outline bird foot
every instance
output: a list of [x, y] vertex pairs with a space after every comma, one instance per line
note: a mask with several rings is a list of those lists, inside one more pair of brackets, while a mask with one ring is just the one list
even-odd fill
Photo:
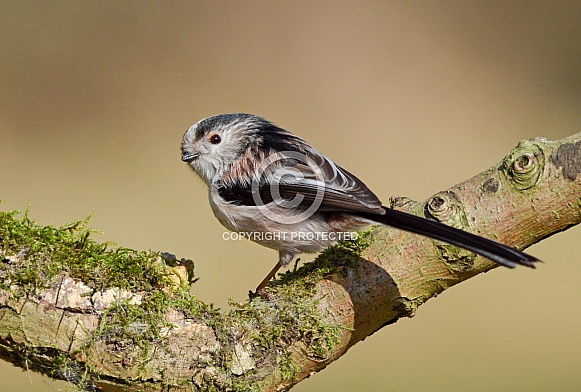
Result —
[[263, 289], [265, 288], [257, 288], [256, 291], [249, 290], [248, 294], [249, 300], [253, 300], [257, 298], [261, 298], [264, 300], [271, 300], [271, 296]]

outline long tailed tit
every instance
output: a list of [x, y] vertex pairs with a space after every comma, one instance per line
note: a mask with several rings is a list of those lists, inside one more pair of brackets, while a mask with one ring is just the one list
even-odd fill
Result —
[[336, 242], [340, 234], [360, 229], [369, 224], [387, 225], [458, 246], [486, 257], [502, 265], [513, 268], [518, 264], [534, 268], [536, 258], [497, 242], [430, 220], [382, 206], [380, 200], [359, 179], [324, 156], [300, 138], [257, 116], [246, 114], [223, 114], [204, 119], [191, 126], [182, 138], [182, 159], [207, 183], [210, 204], [216, 218], [230, 231], [245, 233], [249, 239], [279, 252], [279, 262], [257, 288], [259, 293], [281, 267], [289, 264], [297, 254], [318, 252]]

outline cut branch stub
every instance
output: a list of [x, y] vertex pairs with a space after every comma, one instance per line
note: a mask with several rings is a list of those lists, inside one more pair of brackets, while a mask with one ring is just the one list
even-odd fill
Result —
[[[464, 230], [470, 230], [464, 207], [458, 195], [452, 191], [445, 191], [433, 196], [428, 202], [425, 209], [426, 214], [447, 225]], [[466, 271], [473, 267], [473, 263], [476, 257], [475, 254], [462, 248], [452, 245], [437, 241], [436, 244], [449, 268], [458, 271]]]
[[505, 159], [503, 163], [502, 170], [505, 174], [507, 178], [514, 188], [521, 191], [529, 189], [535, 186], [538, 182], [543, 174], [545, 163], [544, 153], [538, 144], [534, 141], [521, 141], [517, 146]]

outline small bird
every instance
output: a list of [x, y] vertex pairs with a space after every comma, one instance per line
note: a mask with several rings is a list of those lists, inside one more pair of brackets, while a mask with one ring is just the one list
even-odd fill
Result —
[[444, 224], [383, 206], [379, 199], [361, 180], [320, 153], [304, 140], [260, 117], [249, 114], [234, 113], [218, 115], [206, 118], [191, 126], [184, 134], [181, 148], [182, 160], [208, 184], [209, 203], [215, 216], [226, 228], [264, 246], [277, 250], [279, 254], [278, 263], [255, 290], [259, 294], [282, 266], [287, 266], [299, 253], [316, 253], [338, 241], [346, 234], [372, 224], [387, 225], [461, 247], [513, 269], [518, 264], [533, 268], [537, 258], [499, 243]]

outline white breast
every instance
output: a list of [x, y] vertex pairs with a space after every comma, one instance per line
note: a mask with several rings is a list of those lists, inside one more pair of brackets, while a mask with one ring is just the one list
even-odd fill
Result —
[[[244, 233], [245, 237], [255, 242], [272, 249], [302, 253], [313, 253], [318, 252], [336, 242], [337, 237], [329, 234], [338, 232], [329, 226], [322, 213], [316, 212], [307, 219], [293, 223], [283, 223], [286, 216], [292, 222], [295, 216], [292, 210], [282, 208], [271, 203], [266, 206], [269, 210], [268, 214], [263, 213], [259, 207], [235, 205], [224, 201], [219, 195], [216, 189], [210, 188], [209, 193], [210, 204], [214, 214], [224, 227], [232, 231]], [[268, 217], [275, 213], [279, 218], [274, 221]]]

